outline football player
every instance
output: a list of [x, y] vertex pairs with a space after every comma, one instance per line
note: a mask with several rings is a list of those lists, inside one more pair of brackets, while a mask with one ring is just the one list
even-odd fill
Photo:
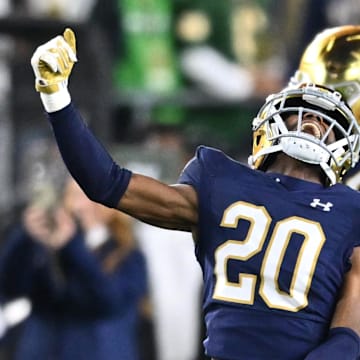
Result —
[[[305, 81], [328, 86], [340, 92], [351, 107], [359, 123], [360, 123], [360, 25], [344, 25], [326, 29], [317, 34], [312, 41], [306, 48], [301, 58], [298, 69], [290, 83], [297, 84]], [[360, 163], [356, 167], [348, 172], [343, 179], [346, 184], [355, 189], [360, 190]]]
[[206, 354], [216, 360], [265, 359], [286, 360], [356, 359], [360, 353], [360, 216], [360, 193], [340, 183], [341, 179], [358, 161], [360, 128], [351, 110], [343, 100], [340, 93], [324, 87], [305, 83], [269, 96], [253, 121], [253, 150], [249, 160], [251, 168], [232, 159], [217, 149], [201, 146], [181, 173], [177, 184], [169, 185], [123, 168], [115, 162], [86, 126], [69, 93], [68, 79], [76, 59], [75, 35], [70, 28], [63, 33], [37, 48], [31, 60], [35, 76], [35, 87], [39, 93], [65, 163], [71, 173], [92, 200], [125, 212], [143, 221], [159, 227], [192, 232], [196, 246], [196, 255], [203, 272], [204, 284], [203, 305], [208, 336], [204, 342]]

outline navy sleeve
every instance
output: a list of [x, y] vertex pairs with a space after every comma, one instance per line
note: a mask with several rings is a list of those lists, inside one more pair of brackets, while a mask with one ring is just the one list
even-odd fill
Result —
[[201, 148], [200, 146], [197, 150], [195, 155], [186, 165], [179, 176], [178, 183], [190, 185], [192, 186], [198, 191], [200, 187], [201, 176], [201, 172], [202, 168], [200, 157]]
[[131, 172], [119, 166], [102, 145], [95, 137], [83, 120], [79, 112], [72, 103], [60, 111], [47, 114], [54, 133], [62, 158], [70, 173], [90, 199], [110, 207], [116, 208], [121, 197], [126, 190], [131, 176]]

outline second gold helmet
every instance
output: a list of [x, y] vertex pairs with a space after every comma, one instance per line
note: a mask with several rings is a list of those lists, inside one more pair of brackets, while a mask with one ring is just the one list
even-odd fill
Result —
[[296, 83], [309, 82], [328, 86], [340, 92], [351, 108], [358, 122], [360, 122], [360, 25], [345, 25], [326, 29], [316, 35], [312, 41], [306, 48], [301, 58], [297, 72], [291, 81]]

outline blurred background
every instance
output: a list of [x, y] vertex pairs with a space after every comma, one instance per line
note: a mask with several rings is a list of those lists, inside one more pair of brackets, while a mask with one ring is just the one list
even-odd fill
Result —
[[[66, 171], [63, 166], [44, 115], [39, 96], [35, 91], [30, 59], [37, 46], [63, 32], [65, 27], [71, 26], [77, 34], [78, 58], [69, 85], [72, 96], [91, 128], [119, 162], [132, 169], [158, 178], [166, 182], [175, 182], [181, 169], [190, 158], [199, 144], [217, 147], [240, 161], [246, 162], [251, 149], [251, 122], [267, 95], [281, 89], [297, 67], [300, 55], [308, 43], [318, 31], [330, 26], [360, 23], [360, 0], [222, 0], [0, 0], [0, 233], [4, 234], [28, 202], [41, 195], [55, 202], [58, 189]], [[201, 358], [202, 323], [200, 302], [201, 292], [201, 276], [193, 254], [193, 246], [188, 234], [175, 234], [138, 223], [136, 228], [139, 244], [148, 259], [159, 360], [192, 360]]]

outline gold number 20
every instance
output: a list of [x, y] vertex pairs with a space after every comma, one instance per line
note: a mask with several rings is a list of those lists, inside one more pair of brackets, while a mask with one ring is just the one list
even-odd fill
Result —
[[[276, 223], [269, 242], [265, 251], [259, 275], [238, 273], [238, 282], [230, 282], [227, 277], [227, 266], [229, 260], [246, 261], [261, 251], [272, 220], [265, 207], [239, 201], [229, 206], [224, 212], [221, 224], [222, 227], [236, 228], [240, 220], [247, 220], [250, 224], [246, 238], [242, 240], [228, 240], [217, 248], [215, 255], [215, 269], [216, 283], [213, 298], [231, 302], [246, 304], [253, 304], [255, 295], [256, 281], [260, 280], [259, 294], [269, 307], [279, 309], [296, 312], [308, 305], [308, 294], [319, 255], [325, 240], [325, 236], [320, 224], [304, 218], [293, 216], [282, 220]], [[292, 234], [300, 234], [305, 238], [298, 253], [288, 293], [279, 288], [278, 280], [281, 267], [287, 249], [291, 241]]]

